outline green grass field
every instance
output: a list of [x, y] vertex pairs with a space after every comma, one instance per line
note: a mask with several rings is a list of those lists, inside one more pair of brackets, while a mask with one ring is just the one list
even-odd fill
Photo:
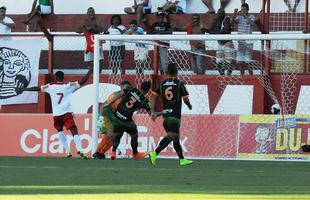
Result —
[[195, 160], [192, 166], [178, 166], [178, 160], [159, 159], [156, 167], [151, 166], [148, 159], [138, 160], [125, 159], [119, 160], [89, 160], [45, 157], [0, 157], [0, 199], [94, 199], [201, 199], [310, 199], [310, 164], [305, 162], [280, 162], [248, 161], [202, 160]]

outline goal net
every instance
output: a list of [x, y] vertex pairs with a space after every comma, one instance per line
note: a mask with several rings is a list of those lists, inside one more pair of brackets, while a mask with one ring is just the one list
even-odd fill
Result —
[[[298, 75], [304, 71], [308, 55], [303, 41], [310, 38], [307, 34], [277, 34], [272, 35], [128, 35], [124, 36], [100, 35], [95, 36], [95, 58], [98, 58], [99, 41], [106, 40], [103, 49], [108, 52], [108, 66], [100, 66], [104, 70], [99, 71], [99, 59], [94, 59], [94, 84], [96, 93], [93, 103], [93, 127], [95, 127], [98, 117], [98, 104], [104, 101], [111, 92], [119, 89], [120, 82], [126, 80], [132, 83], [134, 87], [139, 87], [144, 80], [152, 80], [153, 88], [165, 79], [166, 68], [168, 63], [176, 63], [178, 70], [178, 78], [184, 82], [190, 95], [190, 100], [194, 109], [190, 110], [183, 104], [180, 137], [185, 157], [200, 158], [250, 159], [257, 158], [261, 159], [278, 158], [301, 158], [308, 157], [299, 151], [303, 141], [307, 140], [307, 136], [304, 132], [299, 135], [290, 132], [305, 125], [296, 123], [296, 97], [299, 91]], [[155, 122], [151, 121], [147, 113], [143, 111], [137, 111], [133, 117], [138, 127], [139, 135], [139, 151], [153, 151], [159, 143], [160, 139], [166, 135], [162, 125], [162, 118], [158, 118]], [[118, 149], [118, 157], [131, 157], [130, 136], [125, 134]], [[176, 156], [171, 143], [160, 156], [176, 158]], [[93, 128], [93, 152], [98, 144], [98, 132]], [[281, 112], [274, 116], [270, 109], [272, 105], [277, 105]], [[114, 41], [123, 42], [123, 47], [113, 47]], [[161, 110], [160, 103], [157, 110]], [[150, 98], [150, 94], [145, 95]]]

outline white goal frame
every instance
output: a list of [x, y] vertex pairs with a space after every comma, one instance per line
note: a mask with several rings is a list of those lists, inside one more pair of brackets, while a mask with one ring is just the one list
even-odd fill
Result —
[[97, 126], [98, 112], [99, 80], [99, 63], [100, 41], [114, 40], [123, 41], [145, 41], [168, 40], [202, 40], [206, 41], [227, 40], [273, 40], [310, 40], [310, 34], [294, 33], [279, 33], [275, 34], [248, 34], [240, 35], [242, 34], [218, 35], [194, 35], [181, 34], [171, 35], [95, 35], [94, 40], [94, 63], [93, 78], [94, 96], [92, 108], [92, 138], [93, 142], [92, 147], [92, 154], [96, 151], [98, 140]]

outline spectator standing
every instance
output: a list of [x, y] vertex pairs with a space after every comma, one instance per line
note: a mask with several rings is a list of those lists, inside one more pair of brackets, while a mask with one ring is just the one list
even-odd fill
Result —
[[140, 25], [145, 14], [150, 14], [152, 9], [152, 5], [151, 0], [134, 0], [134, 5], [131, 7], [126, 7], [124, 10], [125, 13], [130, 14], [135, 14], [136, 16], [137, 21], [138, 25]]
[[[137, 74], [142, 74], [146, 64], [147, 64], [148, 52], [145, 44], [141, 43], [135, 42], [134, 51], [134, 56], [135, 66]], [[130, 34], [128, 35], [137, 34], [144, 34], [144, 32], [143, 28], [139, 27], [138, 24], [137, 20], [131, 20], [130, 23], [130, 27], [126, 32], [125, 34]]]
[[[232, 40], [218, 40], [218, 46], [219, 44], [216, 54], [216, 58], [217, 68], [219, 71], [220, 75], [224, 75], [225, 73], [225, 69], [227, 69], [227, 75], [231, 75], [232, 69], [229, 65], [226, 65], [231, 63], [234, 57], [234, 46]], [[231, 19], [227, 16], [226, 17], [225, 11], [223, 8], [219, 8], [221, 9], [218, 9], [217, 13], [210, 28], [210, 33], [213, 34], [231, 34], [233, 28], [231, 23]]]
[[[206, 47], [205, 46], [205, 41], [190, 41], [191, 49], [193, 52], [191, 55], [191, 63], [194, 73], [199, 74], [205, 74], [206, 68], [205, 57], [203, 56], [206, 52], [205, 51]], [[197, 14], [193, 14], [192, 18], [192, 22], [187, 28], [187, 33], [190, 34], [204, 34], [208, 31], [204, 24], [200, 22], [200, 16]]]
[[[13, 29], [15, 28], [15, 24], [13, 20], [10, 17], [6, 16], [6, 7], [2, 6], [1, 8], [0, 6], [0, 34], [10, 34], [12, 30]], [[9, 37], [0, 37], [0, 40], [10, 40], [13, 38]]]
[[[111, 41], [110, 44], [111, 48], [109, 58], [109, 64], [112, 69], [112, 72], [116, 75], [119, 69], [121, 71], [121, 75], [125, 73], [125, 70], [122, 65], [123, 64], [123, 60], [125, 56], [125, 46], [124, 42], [118, 41]], [[113, 35], [121, 35], [125, 33], [126, 32], [126, 28], [123, 24], [122, 26], [122, 21], [120, 15], [113, 15], [111, 18], [111, 26], [108, 28], [107, 33]]]
[[[172, 31], [171, 26], [169, 22], [165, 22], [165, 14], [161, 11], [157, 13], [157, 15], [158, 21], [153, 24], [152, 27], [152, 34], [172, 34]], [[165, 42], [163, 41], [159, 41], [159, 45], [163, 45], [158, 47], [158, 57], [159, 55], [158, 63], [159, 65], [158, 66], [161, 73], [162, 74], [166, 74], [167, 70], [168, 62], [168, 55], [169, 41]]]
[[[253, 27], [255, 20], [256, 20], [254, 15], [250, 15], [249, 12], [249, 4], [245, 3], [241, 5], [241, 10], [239, 13], [237, 8], [236, 10], [235, 8], [233, 19], [233, 23], [237, 24], [238, 30], [238, 34], [252, 34]], [[244, 75], [245, 68], [247, 68], [247, 66], [252, 60], [253, 47], [253, 43], [245, 41], [238, 41], [237, 62], [239, 64], [241, 75]], [[252, 70], [249, 69], [249, 74], [251, 75], [253, 74]]]
[[[77, 33], [83, 33], [86, 39], [86, 48], [84, 52], [84, 61], [87, 63], [88, 67], [92, 66], [94, 58], [94, 34], [99, 34], [103, 32], [103, 27], [100, 25], [102, 24], [98, 18], [96, 16], [95, 11], [93, 7], [89, 7], [87, 10], [87, 16], [82, 22], [78, 28]], [[103, 58], [103, 55], [102, 48], [100, 48], [100, 60], [104, 59]]]

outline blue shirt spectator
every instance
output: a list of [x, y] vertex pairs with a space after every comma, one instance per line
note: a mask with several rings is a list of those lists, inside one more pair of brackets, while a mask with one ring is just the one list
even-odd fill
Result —
[[144, 34], [144, 32], [143, 28], [139, 27], [135, 27], [134, 29], [130, 28], [127, 30], [126, 34]]

